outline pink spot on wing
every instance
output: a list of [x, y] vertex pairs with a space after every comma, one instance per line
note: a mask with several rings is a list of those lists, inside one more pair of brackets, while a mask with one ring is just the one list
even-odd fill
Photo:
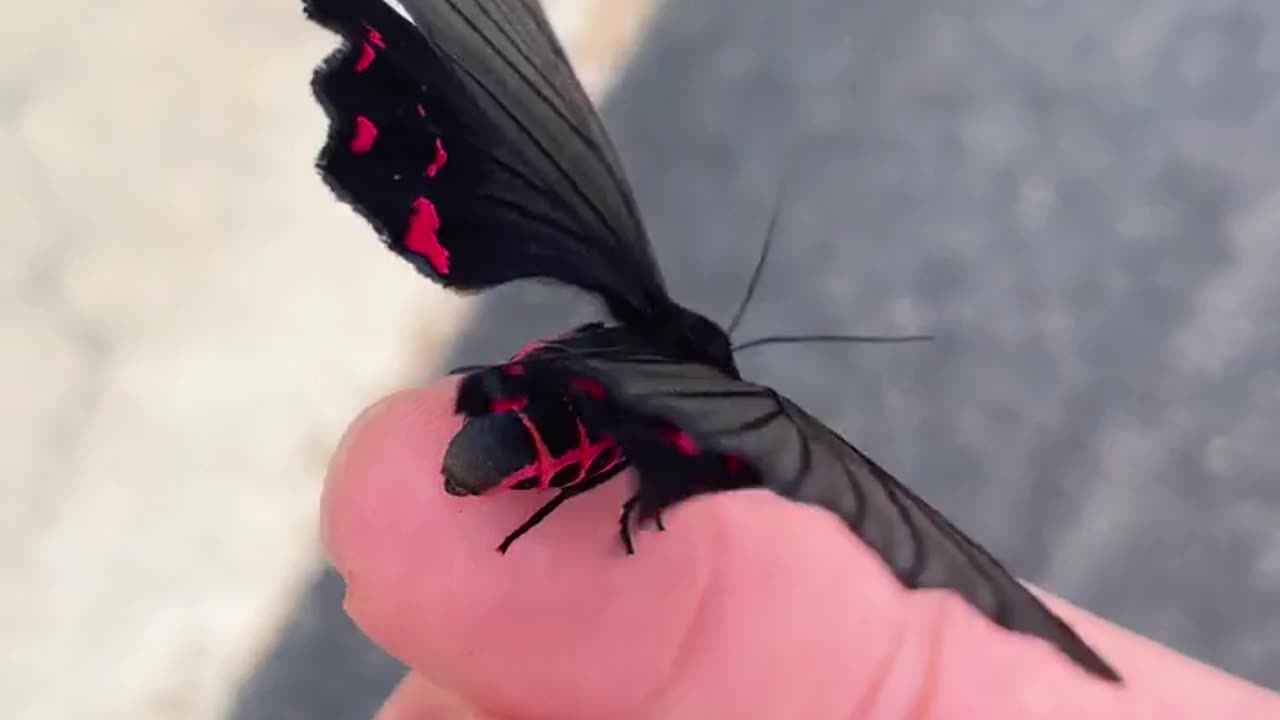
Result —
[[687, 456], [696, 456], [699, 451], [697, 445], [690, 435], [682, 431], [673, 429], [667, 432], [667, 438], [680, 453]]
[[367, 39], [361, 48], [360, 55], [355, 64], [354, 70], [358, 73], [367, 69], [372, 63], [377, 55], [374, 46], [381, 48], [385, 48], [386, 46], [381, 34], [376, 30], [366, 24], [367, 34]]
[[435, 157], [425, 170], [425, 174], [429, 177], [434, 177], [440, 169], [444, 166], [448, 159], [448, 155], [443, 146], [441, 138], [437, 138], [435, 141], [436, 150]]
[[376, 54], [374, 50], [368, 43], [364, 43], [361, 47], [360, 54], [355, 64], [354, 69], [356, 73], [362, 72], [370, 66], [375, 58]]
[[491, 402], [490, 412], [497, 413], [507, 411], [516, 411], [524, 408], [527, 402], [525, 398], [510, 398], [506, 399], [496, 399]]
[[569, 383], [571, 387], [578, 389], [594, 399], [599, 400], [603, 399], [606, 393], [604, 387], [597, 382], [587, 378], [574, 377], [570, 379]]
[[420, 117], [426, 117], [426, 110], [422, 104], [417, 104], [416, 108], [417, 112]]
[[434, 204], [429, 200], [420, 197], [413, 202], [409, 223], [404, 239], [404, 244], [409, 250], [426, 258], [433, 268], [442, 275], [449, 273], [449, 252], [440, 244], [437, 234], [440, 227], [440, 221]]
[[356, 116], [355, 121], [355, 131], [348, 147], [352, 153], [361, 154], [369, 151], [377, 135], [377, 128], [369, 119], [364, 116]]

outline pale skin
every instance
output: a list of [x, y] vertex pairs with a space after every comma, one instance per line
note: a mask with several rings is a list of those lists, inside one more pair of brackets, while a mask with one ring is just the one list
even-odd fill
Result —
[[830, 514], [752, 490], [696, 499], [665, 512], [666, 532], [636, 532], [637, 555], [624, 557], [616, 535], [617, 512], [628, 495], [626, 475], [570, 502], [502, 556], [493, 550], [498, 541], [547, 498], [527, 491], [482, 498], [453, 498], [443, 491], [439, 470], [445, 447], [462, 421], [451, 413], [456, 378], [423, 389], [406, 391], [379, 402], [355, 421], [333, 459], [323, 501], [323, 538], [329, 557], [348, 582], [345, 609], [369, 638], [412, 669], [377, 716], [381, 720], [485, 719], [490, 720], [739, 720], [793, 718], [847, 720], [1030, 720], [1226, 718], [1252, 720], [1280, 718], [1280, 696], [1210, 668], [1050, 597], [1044, 596], [1126, 679], [1122, 688], [1093, 679], [1040, 641], [1002, 631], [947, 592], [906, 592], [872, 553]]

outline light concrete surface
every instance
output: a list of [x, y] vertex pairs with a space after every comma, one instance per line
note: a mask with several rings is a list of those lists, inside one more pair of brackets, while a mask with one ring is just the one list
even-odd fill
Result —
[[[237, 686], [274, 635], [316, 563], [317, 498], [326, 460], [346, 422], [373, 398], [417, 380], [467, 315], [467, 303], [430, 285], [380, 248], [359, 218], [332, 200], [312, 170], [325, 127], [308, 89], [311, 70], [336, 40], [303, 20], [298, 2], [120, 0], [112, 3], [28, 4], [9, 12], [0, 36], [0, 378], [4, 402], [0, 449], [0, 716], [14, 720], [214, 718], [224, 714]], [[651, 0], [553, 0], [547, 5], [592, 91], [601, 91], [648, 12]]]

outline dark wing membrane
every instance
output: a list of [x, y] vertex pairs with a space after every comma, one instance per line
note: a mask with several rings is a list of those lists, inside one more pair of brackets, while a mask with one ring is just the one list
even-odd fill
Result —
[[[920, 498], [827, 426], [772, 389], [732, 379], [707, 366], [672, 361], [654, 362], [652, 349], [625, 341], [596, 343], [596, 349], [578, 350], [576, 357], [562, 359], [609, 388], [617, 404], [592, 420], [608, 425], [640, 477], [641, 506], [647, 493], [658, 498], [648, 513], [696, 494], [759, 484], [787, 498], [823, 507], [839, 516], [860, 539], [877, 552], [899, 580], [908, 588], [941, 588], [953, 590], [990, 619], [1008, 629], [1047, 640], [1088, 671], [1115, 681], [1119, 677], [1068, 625], [1045, 606], [989, 554]], [[699, 449], [696, 457], [679, 457], [655, 432], [654, 418], [685, 431]], [[709, 453], [738, 458], [752, 470], [749, 479], [727, 475], [709, 485], [705, 473], [724, 464], [702, 462]], [[610, 346], [626, 350], [600, 350]]]
[[[939, 512], [843, 438], [788, 399], [778, 397], [788, 419], [795, 424], [797, 436], [803, 435], [813, 447], [817, 473], [841, 471], [849, 483], [839, 513], [846, 519], [851, 511], [861, 524], [853, 527], [862, 539], [873, 547], [908, 587], [953, 589], [989, 618], [1005, 628], [1047, 639], [1089, 672], [1118, 682], [1118, 674], [1064, 622], [1021, 584], [992, 555], [958, 529]], [[812, 487], [803, 482], [778, 491], [793, 499], [825, 506], [830, 502], [841, 502], [839, 488]]]
[[549, 278], [599, 293], [614, 307], [644, 314], [667, 299], [633, 196], [599, 118], [577, 80], [538, 3], [527, 0], [421, 0], [404, 2], [412, 22], [380, 0], [303, 0], [310, 18], [343, 36], [345, 43], [318, 68], [312, 85], [332, 124], [317, 164], [328, 185], [376, 228], [388, 246], [429, 276], [453, 289], [475, 290], [522, 278]]

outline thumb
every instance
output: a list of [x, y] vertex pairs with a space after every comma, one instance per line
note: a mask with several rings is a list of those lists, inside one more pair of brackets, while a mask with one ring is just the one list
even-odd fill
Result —
[[[1083, 618], [1076, 628], [1132, 682], [1122, 688], [1096, 681], [1037, 639], [1007, 633], [947, 592], [908, 592], [833, 515], [758, 491], [729, 493], [684, 502], [664, 516], [669, 532], [640, 531], [636, 557], [623, 556], [616, 540], [617, 517], [627, 491], [625, 477], [570, 502], [502, 556], [494, 551], [495, 543], [546, 499], [529, 492], [482, 498], [455, 498], [444, 493], [439, 471], [444, 450], [460, 422], [452, 416], [453, 380], [423, 390], [406, 392], [377, 405], [354, 425], [333, 464], [324, 499], [325, 540], [331, 559], [348, 581], [347, 611], [370, 638], [413, 669], [415, 679], [389, 704], [396, 718], [438, 717], [414, 706], [426, 702], [422, 687], [441, 687], [490, 718], [641, 718], [993, 718], [1276, 717], [1274, 698]], [[1178, 678], [1177, 687], [1160, 683], [1160, 677]]]

